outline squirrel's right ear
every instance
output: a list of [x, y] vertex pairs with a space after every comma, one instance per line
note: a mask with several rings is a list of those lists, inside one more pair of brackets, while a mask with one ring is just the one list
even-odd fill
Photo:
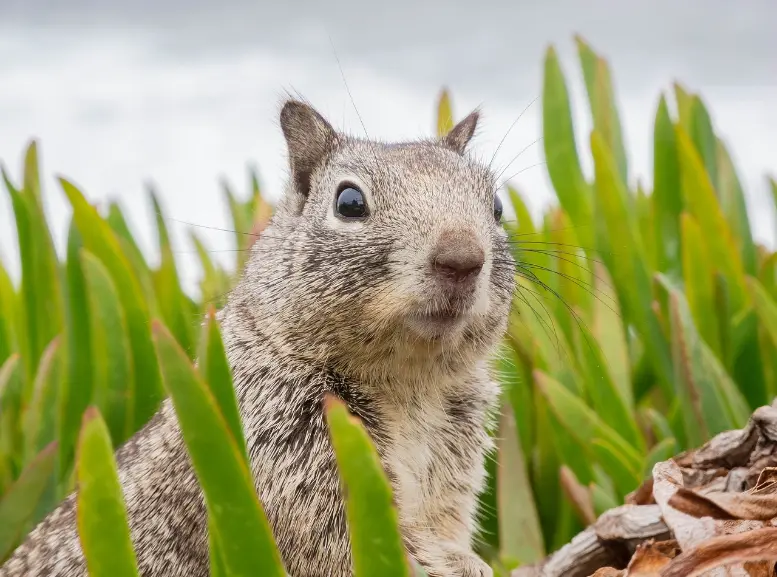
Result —
[[310, 191], [310, 180], [313, 172], [327, 157], [335, 146], [337, 141], [337, 136], [335, 131], [327, 121], [315, 110], [307, 104], [296, 100], [287, 100], [283, 106], [280, 115], [281, 126], [288, 148], [290, 167], [295, 190], [306, 198]]
[[478, 110], [474, 110], [470, 114], [455, 125], [441, 140], [442, 145], [462, 155], [474, 134], [477, 127], [480, 115]]

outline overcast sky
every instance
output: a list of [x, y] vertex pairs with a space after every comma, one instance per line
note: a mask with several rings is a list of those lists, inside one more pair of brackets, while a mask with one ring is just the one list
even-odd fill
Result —
[[[217, 180], [224, 175], [243, 193], [247, 188], [247, 165], [256, 165], [268, 198], [277, 197], [285, 169], [284, 148], [277, 121], [279, 101], [288, 89], [302, 93], [340, 128], [362, 132], [338, 67], [337, 57], [370, 136], [391, 139], [431, 134], [435, 100], [442, 84], [452, 88], [457, 117], [480, 104], [485, 116], [476, 148], [489, 156], [515, 117], [540, 94], [542, 54], [551, 42], [559, 49], [573, 94], [575, 117], [585, 167], [590, 167], [586, 143], [589, 126], [572, 37], [578, 31], [611, 62], [633, 175], [650, 181], [652, 121], [658, 97], [676, 78], [705, 97], [717, 129], [728, 142], [747, 190], [749, 207], [757, 238], [771, 245], [775, 240], [775, 222], [764, 175], [777, 172], [777, 0], [605, 0], [482, 1], [469, 3], [399, 0], [388, 2], [263, 2], [244, 0], [0, 0], [0, 159], [18, 181], [24, 147], [31, 137], [39, 139], [43, 164], [46, 206], [61, 247], [70, 211], [52, 177], [61, 173], [76, 182], [92, 200], [119, 198], [149, 255], [153, 256], [152, 219], [143, 186], [148, 180], [157, 185], [169, 217], [216, 228], [229, 225]], [[537, 101], [523, 116], [496, 158], [504, 164], [540, 136], [540, 108]], [[525, 169], [515, 180], [537, 211], [552, 200], [544, 166]], [[0, 256], [16, 270], [18, 259], [10, 206], [4, 193], [0, 198]], [[188, 289], [200, 274], [182, 225], [172, 222], [173, 234]], [[214, 231], [197, 230], [215, 251], [232, 248], [232, 236]], [[513, 173], [542, 161], [541, 146], [534, 145], [513, 164]], [[229, 263], [232, 253], [215, 252]]]

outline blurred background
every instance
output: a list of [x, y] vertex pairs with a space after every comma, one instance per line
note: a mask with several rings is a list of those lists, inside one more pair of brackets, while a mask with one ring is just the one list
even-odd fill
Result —
[[[587, 151], [590, 123], [572, 35], [579, 33], [610, 62], [633, 178], [650, 184], [652, 167], [652, 126], [659, 94], [676, 80], [705, 98], [717, 130], [729, 146], [745, 188], [755, 240], [775, 246], [775, 220], [765, 176], [777, 163], [777, 3], [773, 0], [665, 0], [637, 1], [608, 0], [482, 1], [466, 4], [437, 1], [347, 2], [265, 2], [246, 0], [0, 0], [0, 159], [15, 181], [21, 178], [22, 155], [29, 138], [39, 139], [46, 207], [58, 247], [63, 248], [70, 208], [53, 176], [61, 173], [80, 186], [89, 199], [119, 198], [142, 247], [153, 262], [154, 230], [145, 184], [154, 183], [170, 218], [209, 227], [228, 227], [228, 212], [218, 181], [225, 177], [242, 196], [248, 193], [248, 166], [256, 166], [265, 197], [277, 199], [285, 174], [285, 148], [276, 119], [281, 99], [288, 90], [303, 94], [338, 128], [362, 135], [364, 130], [347, 92], [345, 80], [370, 137], [388, 140], [433, 135], [436, 100], [443, 85], [451, 89], [456, 118], [480, 105], [485, 116], [474, 149], [488, 159], [512, 122], [528, 107], [496, 156], [501, 167], [526, 149], [504, 174], [519, 173], [512, 181], [525, 193], [532, 211], [538, 213], [552, 198], [543, 159], [540, 136], [542, 57], [549, 44], [555, 44], [569, 80], [579, 147]], [[200, 270], [182, 223], [170, 222], [184, 288], [196, 295]], [[0, 194], [0, 257], [18, 274], [16, 235], [8, 196]], [[213, 230], [200, 231], [217, 258], [232, 261], [233, 235]], [[590, 175], [588, 152], [580, 157]]]

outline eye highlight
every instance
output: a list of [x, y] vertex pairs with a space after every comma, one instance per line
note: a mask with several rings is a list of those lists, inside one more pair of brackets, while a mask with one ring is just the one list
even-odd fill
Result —
[[499, 196], [495, 193], [493, 210], [495, 221], [500, 222], [502, 217], [503, 211], [503, 207], [502, 202]]
[[350, 220], [353, 219], [364, 219], [369, 213], [364, 194], [356, 185], [349, 183], [342, 183], [338, 189], [335, 205], [335, 213], [342, 218]]

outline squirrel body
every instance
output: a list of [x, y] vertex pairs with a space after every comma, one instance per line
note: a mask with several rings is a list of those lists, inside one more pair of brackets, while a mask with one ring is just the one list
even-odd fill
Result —
[[[390, 480], [406, 551], [433, 577], [487, 577], [492, 571], [473, 551], [478, 496], [485, 482], [484, 460], [492, 447], [488, 431], [500, 391], [489, 373], [488, 363], [505, 330], [514, 286], [514, 265], [505, 232], [498, 221], [500, 209], [491, 168], [468, 157], [465, 149], [477, 126], [478, 112], [473, 112], [439, 140], [386, 144], [339, 134], [310, 105], [290, 99], [279, 115], [289, 151], [289, 185], [271, 220], [254, 245], [248, 262], [223, 311], [220, 323], [233, 378], [257, 492], [270, 523], [288, 574], [292, 577], [348, 577], [352, 574], [349, 536], [337, 469], [322, 408], [324, 393], [337, 394], [364, 423]], [[151, 421], [116, 451], [116, 456], [136, 554], [142, 577], [206, 577], [209, 573], [205, 503], [168, 398]], [[44, 519], [0, 570], [0, 577], [86, 577], [86, 567], [77, 533], [75, 495], [71, 495]]]

